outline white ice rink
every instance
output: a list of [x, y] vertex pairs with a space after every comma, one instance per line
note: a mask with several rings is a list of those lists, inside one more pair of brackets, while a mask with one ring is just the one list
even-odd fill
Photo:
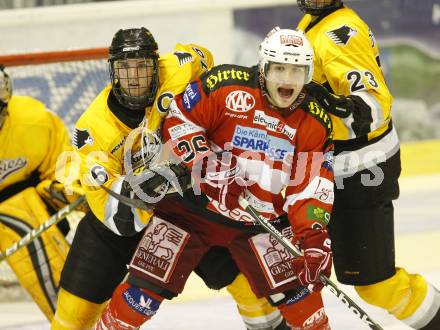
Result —
[[[396, 203], [396, 263], [405, 267], [408, 271], [421, 273], [432, 283], [440, 288], [440, 175], [430, 175], [404, 178], [400, 180], [401, 186], [401, 197]], [[226, 330], [244, 329], [233, 302], [224, 291], [218, 293], [205, 290], [197, 278], [191, 278], [182, 296], [171, 302], [164, 302], [157, 315], [142, 329], [167, 330], [181, 329], [186, 330]], [[0, 330], [48, 330], [49, 326], [44, 317], [33, 303], [0, 303]], [[324, 296], [326, 308], [333, 330], [358, 330], [369, 329], [330, 293], [324, 289]], [[379, 323], [387, 330], [402, 330], [410, 328], [388, 316], [385, 312], [365, 304], [358, 299], [352, 288], [339, 285]]]

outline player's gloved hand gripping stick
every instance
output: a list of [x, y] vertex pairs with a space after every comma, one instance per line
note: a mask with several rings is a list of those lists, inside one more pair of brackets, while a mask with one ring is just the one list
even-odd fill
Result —
[[[302, 252], [300, 251], [285, 237], [273, 226], [272, 226], [268, 220], [260, 216], [259, 212], [254, 209], [244, 198], [240, 198], [239, 201], [240, 206], [248, 212], [252, 217], [258, 223], [282, 245], [293, 255], [296, 257], [302, 256]], [[358, 317], [369, 326], [372, 330], [384, 330], [381, 326], [370, 318], [364, 310], [360, 307], [349, 297], [341, 290], [327, 277], [321, 274], [320, 279], [324, 285]]]

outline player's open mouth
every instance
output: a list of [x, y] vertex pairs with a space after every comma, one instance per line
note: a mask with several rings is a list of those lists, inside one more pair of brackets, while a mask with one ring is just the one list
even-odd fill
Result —
[[278, 87], [277, 91], [279, 95], [283, 98], [289, 99], [293, 95], [294, 91], [293, 89], [289, 88]]

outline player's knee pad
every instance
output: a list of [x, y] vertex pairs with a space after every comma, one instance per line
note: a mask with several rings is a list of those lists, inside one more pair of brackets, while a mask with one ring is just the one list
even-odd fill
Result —
[[[10, 266], [16, 275], [20, 283], [30, 294], [48, 319], [52, 319], [55, 309], [57, 298], [57, 290], [62, 269], [69, 249], [69, 245], [64, 236], [56, 226], [52, 226], [39, 237], [33, 240], [26, 248], [22, 248], [7, 259]], [[1, 203], [0, 208], [0, 248], [4, 250], [50, 218], [46, 207], [34, 188], [28, 188]]]
[[258, 298], [253, 292], [246, 278], [243, 274], [239, 274], [231, 284], [227, 288], [228, 291], [234, 299], [237, 305], [240, 314], [248, 330], [257, 329], [277, 329], [281, 324], [283, 320], [279, 311], [269, 304], [268, 300], [264, 298]]
[[396, 274], [390, 278], [375, 284], [364, 286], [356, 286], [355, 288], [360, 297], [368, 303], [383, 308], [413, 328], [418, 329], [423, 329], [437, 318], [440, 323], [439, 309], [440, 303], [440, 293], [421, 276], [417, 274], [408, 274], [404, 269], [396, 268]]
[[56, 312], [51, 324], [51, 330], [86, 330], [93, 329], [94, 326], [107, 303], [100, 304], [96, 304], [76, 296], [61, 288], [59, 292]]
[[114, 329], [115, 330], [136, 330], [156, 313], [161, 303], [164, 298], [148, 290], [134, 286], [126, 282], [119, 284], [114, 293], [111, 300], [104, 310], [96, 326], [96, 330]]
[[321, 330], [330, 330], [330, 327], [327, 316], [324, 309], [322, 298], [320, 292], [313, 292], [306, 295], [299, 300], [295, 299], [289, 299], [280, 305], [278, 307], [287, 323], [294, 329]]

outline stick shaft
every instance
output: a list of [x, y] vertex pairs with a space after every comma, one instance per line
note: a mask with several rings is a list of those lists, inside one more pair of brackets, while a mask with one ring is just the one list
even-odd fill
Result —
[[3, 252], [4, 251], [0, 251], [0, 262], [2, 261], [30, 243], [36, 238], [40, 236], [44, 232], [53, 225], [56, 224], [65, 218], [65, 217], [79, 206], [85, 202], [85, 196], [81, 196], [76, 200], [72, 203], [68, 205], [60, 210], [46, 221], [36, 228], [33, 229], [18, 241], [13, 244]]
[[[320, 279], [327, 288], [350, 310], [373, 330], [384, 330], [381, 326], [370, 318], [367, 313], [339, 288], [338, 288], [336, 284], [324, 275], [320, 274]], [[299, 250], [266, 219], [261, 216], [246, 200], [240, 198], [240, 204], [258, 223], [282, 245], [293, 255], [296, 257], [302, 256], [302, 252]]]

